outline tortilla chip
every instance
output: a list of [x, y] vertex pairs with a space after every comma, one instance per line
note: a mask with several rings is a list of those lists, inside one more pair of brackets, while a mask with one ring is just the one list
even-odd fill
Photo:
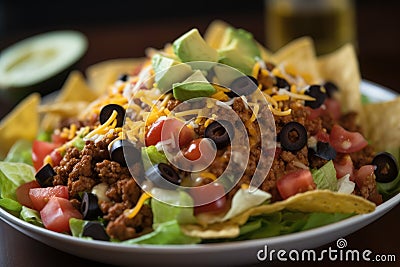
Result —
[[199, 225], [181, 225], [181, 229], [184, 234], [193, 237], [198, 237], [204, 239], [228, 238], [232, 238], [237, 237], [240, 233], [239, 224], [234, 224], [220, 223], [218, 224], [214, 224], [207, 227], [203, 227]]
[[388, 149], [400, 147], [400, 96], [395, 99], [390, 101], [364, 104], [362, 110], [364, 122], [362, 123], [363, 127], [363, 132], [368, 140], [373, 144], [374, 148], [378, 151], [383, 151]]
[[376, 206], [375, 204], [359, 196], [334, 192], [329, 190], [314, 190], [297, 194], [285, 200], [276, 202], [271, 204], [267, 204], [251, 208], [239, 215], [225, 222], [206, 225], [189, 224], [181, 226], [183, 232], [188, 235], [206, 239], [228, 237], [237, 237], [239, 234], [239, 228], [248, 221], [249, 217], [265, 214], [269, 214], [286, 209], [287, 210], [304, 212], [345, 213], [364, 214], [374, 211]]
[[13, 144], [20, 139], [33, 140], [37, 136], [39, 127], [39, 115], [37, 111], [41, 98], [39, 93], [33, 93], [19, 103], [0, 123], [0, 138], [1, 142], [0, 151], [0, 158], [4, 158]]
[[69, 75], [67, 79], [56, 98], [52, 101], [50, 105], [45, 105], [38, 109], [42, 112], [47, 109], [47, 112], [41, 121], [41, 128], [44, 130], [50, 130], [54, 129], [62, 118], [72, 117], [78, 114], [84, 107], [82, 103], [86, 103], [86, 106], [91, 102], [99, 97], [99, 94], [90, 88], [86, 82], [83, 74], [79, 71], [72, 71]]
[[334, 82], [339, 88], [339, 99], [343, 112], [354, 111], [357, 111], [361, 117], [362, 106], [360, 89], [361, 77], [356, 52], [352, 44], [346, 44], [334, 52], [322, 56], [318, 58], [318, 66], [322, 79]]
[[86, 74], [89, 85], [100, 95], [106, 92], [108, 86], [116, 81], [121, 74], [130, 73], [145, 60], [141, 58], [126, 58], [124, 59], [114, 59], [101, 62], [88, 67], [86, 70]]
[[255, 207], [230, 220], [230, 223], [234, 222], [240, 225], [244, 224], [250, 216], [254, 216], [262, 214], [267, 214], [283, 210], [284, 209], [295, 211], [308, 212], [342, 213], [351, 213], [362, 214], [372, 212], [376, 208], [375, 204], [361, 197], [355, 195], [339, 193], [328, 190], [314, 190], [312, 191], [308, 191], [304, 193], [297, 194], [283, 201], [279, 201], [274, 203]]
[[61, 106], [60, 103], [55, 103], [42, 105], [38, 108], [38, 112], [41, 113], [51, 113], [55, 115], [58, 115], [62, 117], [73, 117], [78, 116], [78, 114], [88, 106], [88, 102], [84, 101], [75, 101], [73, 102], [63, 102]]
[[56, 102], [66, 102], [81, 101], [85, 101], [90, 102], [98, 98], [100, 94], [90, 88], [86, 82], [84, 77], [81, 72], [75, 70], [70, 73], [60, 92], [55, 101]]

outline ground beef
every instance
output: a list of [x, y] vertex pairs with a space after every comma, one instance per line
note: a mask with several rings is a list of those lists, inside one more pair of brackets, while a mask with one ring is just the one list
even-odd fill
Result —
[[153, 216], [152, 215], [151, 208], [147, 205], [143, 205], [140, 211], [134, 218], [130, 219], [122, 214], [115, 219], [109, 222], [106, 228], [107, 234], [112, 238], [120, 240], [125, 240], [134, 238], [152, 231]]
[[361, 128], [357, 123], [357, 113], [353, 111], [352, 111], [345, 114], [344, 114], [340, 117], [339, 124], [345, 129], [352, 132], [358, 132], [362, 133], [362, 129]]
[[354, 165], [355, 169], [358, 169], [363, 166], [371, 164], [373, 159], [375, 155], [375, 152], [372, 146], [371, 145], [367, 145], [366, 147], [356, 152], [350, 153], [350, 156]]
[[[90, 192], [96, 184], [103, 183], [108, 185], [106, 192], [107, 201], [99, 201], [99, 206], [103, 213], [103, 217], [107, 224], [107, 231], [110, 236], [117, 239], [124, 240], [150, 232], [152, 224], [152, 217], [151, 210], [147, 206], [142, 208], [138, 215], [131, 219], [124, 219], [123, 210], [134, 208], [142, 192], [132, 175], [127, 167], [123, 167], [118, 163], [109, 159], [108, 145], [119, 136], [115, 133], [96, 143], [92, 141], [87, 141], [82, 151], [74, 147], [68, 148], [64, 157], [58, 166], [54, 168], [56, 175], [53, 181], [53, 185], [67, 185], [69, 190], [70, 202], [79, 210], [81, 204], [80, 195], [83, 192]], [[140, 163], [135, 163], [132, 167], [132, 172], [135, 176], [141, 174], [143, 171]]]
[[167, 102], [166, 108], [170, 111], [171, 111], [177, 106], [181, 103], [179, 100], [173, 98], [171, 99]]

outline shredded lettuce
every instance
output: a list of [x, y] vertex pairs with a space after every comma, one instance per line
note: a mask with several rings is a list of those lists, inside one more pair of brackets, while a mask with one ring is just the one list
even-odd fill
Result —
[[89, 221], [75, 218], [71, 218], [69, 221], [69, 224], [72, 236], [77, 237], [83, 238], [82, 233], [83, 235], [83, 231], [85, 224]]
[[141, 151], [143, 165], [145, 170], [146, 170], [152, 166], [153, 165], [160, 163], [168, 163], [168, 161], [165, 154], [162, 152], [158, 151], [156, 147], [152, 145], [153, 146], [143, 147]]
[[14, 144], [9, 151], [4, 161], [9, 162], [20, 162], [25, 163], [29, 165], [33, 165], [32, 158], [32, 142], [31, 142], [27, 140], [22, 140], [22, 139], [14, 143]]
[[205, 242], [213, 242], [234, 241], [254, 239], [273, 237], [307, 230], [334, 223], [353, 216], [353, 214], [333, 213], [306, 213], [283, 210], [275, 213], [251, 217], [244, 225], [240, 227], [240, 234], [237, 238], [230, 239], [209, 240]]
[[171, 203], [171, 199], [175, 200], [175, 206], [167, 204], [154, 198], [151, 199], [151, 205], [153, 216], [153, 228], [157, 228], [159, 224], [175, 220], [179, 223], [184, 224], [191, 223], [195, 223], [196, 219], [193, 214], [193, 200], [190, 195], [185, 192], [181, 191], [173, 191], [161, 189], [157, 189], [157, 193], [152, 191], [153, 196], [154, 195], [160, 196], [165, 199], [167, 198], [169, 199], [168, 203]]
[[391, 182], [387, 183], [383, 183], [377, 182], [377, 187], [378, 191], [382, 196], [384, 201], [385, 201], [396, 195], [400, 193], [400, 174], [399, 174], [396, 179]]
[[43, 224], [38, 211], [31, 209], [23, 205], [20, 214], [20, 218], [27, 222], [38, 226], [43, 227]]
[[13, 200], [17, 201], [16, 194], [16, 189], [21, 185], [27, 182], [34, 180], [35, 171], [33, 167], [25, 163], [4, 162], [0, 162], [0, 198], [9, 198]]
[[72, 141], [72, 145], [75, 147], [80, 151], [82, 151], [85, 145], [85, 140], [84, 142], [83, 138], [78, 137], [76, 138]]
[[0, 198], [0, 207], [6, 210], [12, 214], [16, 216], [18, 216], [21, 211], [22, 207], [22, 205], [18, 202], [12, 199], [8, 198]]
[[179, 224], [176, 220], [172, 220], [158, 224], [157, 228], [152, 232], [148, 234], [132, 239], [121, 242], [127, 244], [156, 244], [160, 245], [181, 244], [193, 244], [200, 243], [201, 239], [197, 237], [191, 237], [184, 234], [181, 230]]
[[318, 169], [315, 169], [311, 171], [315, 183], [317, 187], [317, 189], [328, 189], [332, 191], [337, 191], [338, 189], [338, 182], [336, 177], [336, 173], [333, 162], [332, 161], [328, 161], [325, 165]]

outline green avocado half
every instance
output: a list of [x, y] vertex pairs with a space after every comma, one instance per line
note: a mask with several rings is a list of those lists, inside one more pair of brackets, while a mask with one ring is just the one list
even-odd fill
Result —
[[14, 44], [0, 52], [0, 98], [10, 103], [15, 103], [31, 93], [39, 92], [42, 96], [59, 89], [71, 70], [76, 67], [76, 63], [80, 60], [87, 50], [88, 44], [87, 39], [81, 32], [70, 30], [61, 30], [41, 34], [30, 37]]

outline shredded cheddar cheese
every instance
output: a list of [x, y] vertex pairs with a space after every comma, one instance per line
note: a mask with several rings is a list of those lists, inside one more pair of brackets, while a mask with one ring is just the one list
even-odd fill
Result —
[[151, 195], [145, 192], [143, 192], [139, 199], [134, 208], [130, 209], [124, 211], [124, 215], [130, 219], [134, 218], [137, 215], [144, 204], [144, 203], [146, 200], [151, 198]]
[[217, 176], [214, 174], [210, 172], [205, 171], [200, 173], [200, 177], [212, 179], [213, 181], [217, 179]]

